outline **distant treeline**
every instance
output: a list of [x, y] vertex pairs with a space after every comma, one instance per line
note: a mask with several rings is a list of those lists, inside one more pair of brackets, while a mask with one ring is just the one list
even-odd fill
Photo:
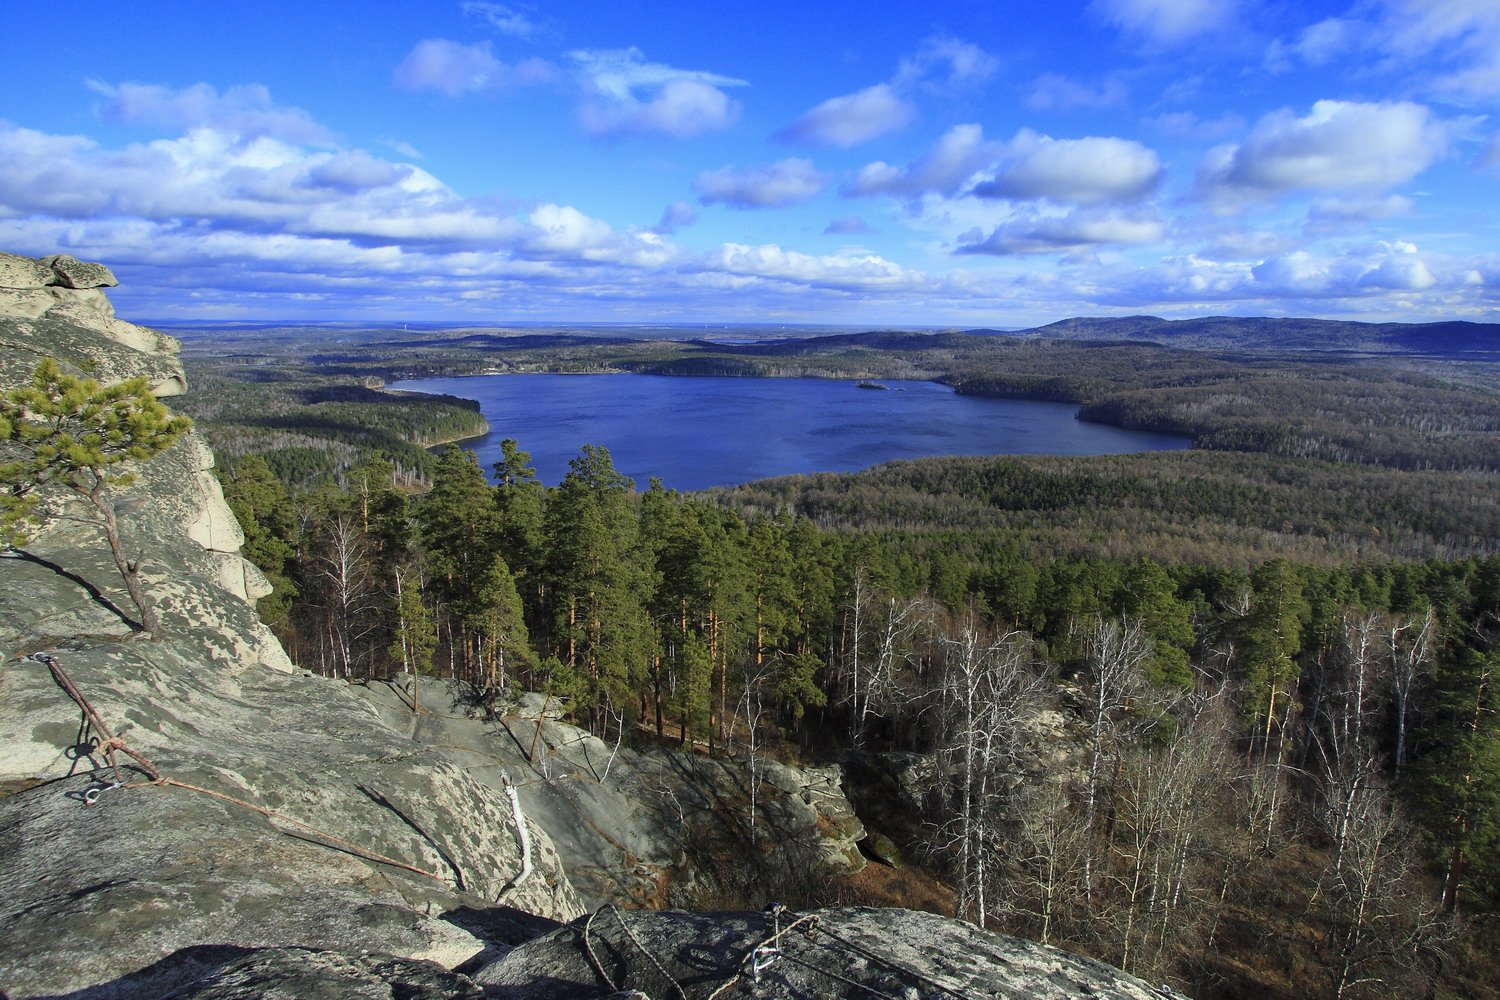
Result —
[[433, 445], [480, 436], [489, 429], [475, 401], [450, 396], [398, 393], [378, 388], [378, 380], [347, 381], [295, 368], [220, 365], [189, 361], [189, 393], [177, 402], [195, 421], [221, 459], [253, 454], [261, 457], [284, 483], [307, 488], [323, 477], [338, 475], [365, 457], [380, 454], [393, 463], [402, 477], [419, 481], [430, 474], [435, 460], [429, 450]]

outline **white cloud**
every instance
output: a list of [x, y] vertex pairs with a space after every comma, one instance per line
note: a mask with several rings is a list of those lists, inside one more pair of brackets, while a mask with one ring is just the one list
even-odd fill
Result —
[[782, 207], [810, 200], [821, 192], [829, 182], [829, 176], [818, 171], [811, 161], [801, 158], [789, 158], [768, 166], [742, 171], [727, 167], [699, 174], [692, 186], [703, 204], [723, 203], [740, 209]]
[[1306, 250], [1298, 250], [1266, 260], [1249, 268], [1257, 291], [1264, 295], [1284, 295], [1296, 297], [1352, 297], [1387, 291], [1418, 292], [1433, 288], [1439, 282], [1413, 244], [1380, 242], [1369, 248], [1357, 248], [1339, 255], [1322, 257]]
[[1378, 36], [1384, 49], [1400, 59], [1421, 64], [1436, 63], [1432, 86], [1436, 91], [1475, 97], [1492, 97], [1500, 94], [1500, 6], [1488, 0], [1385, 0], [1385, 10]]
[[914, 105], [889, 84], [881, 83], [854, 93], [828, 99], [808, 111], [778, 136], [785, 141], [848, 148], [905, 128], [914, 118], [916, 110]]
[[650, 231], [660, 235], [670, 235], [675, 233], [678, 229], [693, 225], [698, 217], [696, 209], [690, 203], [680, 201], [669, 204], [665, 209], [659, 221]]
[[404, 157], [420, 160], [424, 158], [421, 152], [409, 142], [400, 139], [389, 138], [381, 140], [381, 144]]
[[940, 138], [932, 151], [902, 169], [877, 161], [862, 168], [846, 186], [843, 193], [850, 196], [885, 194], [901, 196], [930, 192], [953, 194], [960, 190], [978, 170], [995, 162], [1005, 147], [1001, 143], [984, 140], [981, 126], [977, 124], [964, 124], [952, 128]]
[[728, 127], [737, 119], [740, 108], [722, 89], [747, 85], [745, 81], [703, 71], [679, 69], [662, 64], [647, 62], [638, 48], [619, 50], [580, 50], [570, 53], [586, 92], [579, 110], [579, 121], [586, 132], [598, 136], [633, 134], [688, 138]]
[[176, 131], [205, 127], [244, 136], [269, 136], [295, 142], [319, 145], [331, 145], [332, 135], [303, 109], [276, 105], [265, 86], [258, 84], [232, 86], [221, 92], [207, 83], [198, 83], [182, 88], [128, 82], [115, 85], [91, 79], [87, 85], [105, 99], [96, 109], [105, 120], [128, 125], [164, 128]]
[[1411, 102], [1367, 103], [1325, 100], [1316, 102], [1308, 115], [1299, 118], [1286, 108], [1263, 117], [1243, 143], [1211, 149], [1200, 166], [1198, 185], [1201, 197], [1226, 207], [1255, 200], [1272, 200], [1289, 192], [1301, 190], [1381, 190], [1410, 180], [1427, 168], [1446, 148], [1449, 131], [1431, 118], [1428, 108]]
[[1412, 199], [1401, 195], [1391, 194], [1383, 197], [1350, 198], [1332, 197], [1316, 199], [1309, 208], [1304, 232], [1310, 235], [1335, 235], [1359, 230], [1372, 220], [1395, 218], [1411, 215], [1414, 207]]
[[546, 32], [532, 17], [530, 8], [523, 9], [513, 6], [477, 0], [465, 0], [460, 6], [464, 14], [482, 20], [499, 33], [527, 41], [534, 40]]
[[1155, 242], [1165, 238], [1165, 225], [1154, 211], [1121, 212], [1097, 209], [1080, 209], [1061, 215], [1028, 210], [997, 227], [986, 236], [976, 231], [955, 250], [960, 254], [1005, 255], [1077, 252], [1105, 245], [1129, 245]]
[[1066, 110], [1076, 108], [1088, 108], [1097, 109], [1123, 106], [1128, 101], [1129, 91], [1118, 79], [1111, 77], [1097, 86], [1092, 86], [1062, 74], [1048, 73], [1036, 79], [1025, 105], [1034, 110]]
[[937, 36], [926, 39], [914, 54], [902, 59], [892, 83], [900, 89], [920, 85], [936, 91], [956, 91], [973, 87], [989, 80], [999, 70], [999, 60], [975, 45], [950, 36]]
[[1394, 74], [1433, 93], [1468, 100], [1500, 96], [1500, 6], [1490, 0], [1370, 0], [1353, 6], [1347, 16], [1326, 18], [1302, 30], [1294, 41], [1274, 41], [1268, 50], [1266, 64], [1275, 70], [1287, 70], [1294, 60], [1318, 67], [1357, 53], [1361, 69]]
[[434, 90], [452, 98], [468, 93], [494, 92], [517, 86], [548, 82], [556, 78], [557, 70], [551, 63], [538, 59], [526, 60], [514, 66], [508, 66], [494, 57], [489, 41], [468, 45], [444, 39], [437, 38], [420, 41], [394, 70], [394, 81], [399, 87], [412, 90]]
[[1002, 161], [991, 178], [975, 186], [974, 193], [980, 197], [1019, 200], [1048, 199], [1059, 203], [1088, 204], [1136, 200], [1153, 192], [1165, 173], [1157, 153], [1133, 140], [1105, 137], [1059, 140], [1024, 129], [1005, 147]]
[[927, 284], [926, 276], [872, 254], [830, 255], [819, 256], [786, 250], [774, 244], [754, 246], [728, 242], [707, 257], [710, 267], [732, 274], [787, 281], [819, 287], [866, 291], [884, 288], [909, 288]]
[[1164, 45], [1180, 44], [1194, 37], [1221, 29], [1234, 17], [1238, 4], [1233, 0], [1095, 0], [1093, 10], [1116, 27], [1153, 43]]

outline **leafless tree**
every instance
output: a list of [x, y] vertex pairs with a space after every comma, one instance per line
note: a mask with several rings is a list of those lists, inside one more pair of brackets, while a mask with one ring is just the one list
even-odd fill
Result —
[[1086, 908], [1092, 906], [1095, 893], [1096, 855], [1094, 836], [1099, 811], [1105, 759], [1113, 752], [1121, 714], [1144, 688], [1143, 666], [1150, 652], [1149, 642], [1139, 620], [1095, 618], [1090, 625], [1085, 642], [1087, 671], [1085, 693], [1085, 719], [1089, 733], [1089, 762], [1084, 791], [1084, 827], [1088, 834], [1083, 860], [1084, 899]]
[[913, 692], [902, 684], [904, 668], [920, 665], [921, 651], [933, 627], [934, 609], [930, 601], [921, 597], [904, 600], [878, 594], [862, 568], [856, 571], [850, 604], [846, 614], [843, 653], [839, 661], [840, 705], [848, 710], [850, 741], [856, 747], [862, 746], [874, 721], [884, 718], [896, 704], [909, 700]]
[[1441, 948], [1447, 930], [1424, 901], [1416, 871], [1413, 838], [1393, 799], [1383, 790], [1372, 790], [1367, 796], [1367, 805], [1347, 828], [1344, 850], [1328, 865], [1312, 899], [1321, 938], [1316, 943], [1329, 979], [1329, 995], [1338, 1000], [1351, 995], [1390, 996], [1393, 990], [1408, 995], [1418, 987], [1423, 965], [1418, 958]]
[[1119, 828], [1113, 844], [1109, 878], [1121, 966], [1137, 973], [1158, 972], [1169, 958], [1172, 946], [1193, 932], [1208, 912], [1212, 876], [1200, 862], [1201, 846], [1212, 813], [1219, 808], [1230, 775], [1224, 725], [1219, 713], [1202, 708], [1179, 719], [1167, 738], [1131, 747], [1124, 755], [1118, 791]]
[[377, 592], [371, 572], [367, 539], [354, 517], [341, 513], [325, 526], [316, 557], [316, 565], [324, 596], [322, 603], [333, 671], [349, 679], [356, 673], [356, 662], [367, 639], [375, 628], [373, 613]]
[[1437, 619], [1429, 606], [1424, 612], [1388, 621], [1386, 635], [1389, 645], [1388, 680], [1395, 705], [1395, 744], [1393, 756], [1394, 779], [1399, 782], [1406, 759], [1407, 729], [1417, 683], [1432, 667]]

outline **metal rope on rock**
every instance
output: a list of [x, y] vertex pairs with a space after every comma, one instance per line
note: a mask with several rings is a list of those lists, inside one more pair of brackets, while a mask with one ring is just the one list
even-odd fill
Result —
[[805, 914], [784, 927], [780, 927], [780, 915], [785, 909], [778, 904], [772, 911], [774, 933], [750, 948], [736, 973], [713, 991], [705, 1000], [717, 1000], [739, 984], [759, 982], [759, 974], [776, 961], [785, 961], [854, 988], [879, 1000], [901, 1000], [885, 991], [785, 951], [775, 945], [786, 933], [796, 928], [802, 928], [802, 936], [815, 946], [836, 953], [840, 950], [818, 939], [820, 934], [872, 962], [885, 967], [898, 976], [907, 978], [962, 1000], [972, 1000], [969, 996], [925, 974], [871, 950], [827, 928], [816, 914]]
[[613, 903], [607, 903], [590, 913], [585, 923], [582, 938], [583, 947], [594, 969], [611, 989], [619, 993], [623, 988], [623, 984], [617, 984], [598, 958], [591, 945], [590, 937], [594, 920], [601, 912], [610, 911], [632, 944], [648, 959], [658, 972], [675, 990], [679, 1000], [689, 1000], [686, 992], [682, 986], [642, 943], [625, 921], [619, 908]]
[[[99, 714], [73, 681], [56, 657], [45, 653], [33, 653], [23, 659], [45, 664], [58, 684], [78, 706], [86, 721], [104, 740], [95, 748], [104, 758], [115, 776], [114, 781], [98, 781], [83, 794], [82, 800], [87, 807], [96, 804], [104, 792], [120, 788], [175, 787], [202, 794], [249, 809], [273, 821], [291, 825], [323, 841], [325, 846], [337, 848], [367, 860], [404, 870], [447, 885], [455, 880], [392, 858], [331, 834], [309, 824], [238, 797], [167, 777], [143, 755], [115, 736]], [[131, 757], [149, 780], [126, 783], [114, 755], [116, 751]]]
[[886, 966], [898, 972], [961, 1000], [972, 1000], [969, 996], [927, 975], [898, 962], [891, 958], [872, 951], [853, 941], [826, 928], [821, 928], [824, 935], [852, 951], [870, 960]]

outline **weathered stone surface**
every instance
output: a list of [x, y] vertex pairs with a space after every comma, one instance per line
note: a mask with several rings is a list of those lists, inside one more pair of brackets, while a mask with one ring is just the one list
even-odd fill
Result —
[[42, 263], [48, 265], [55, 276], [55, 283], [71, 289], [91, 289], [117, 286], [118, 282], [110, 269], [102, 264], [84, 261], [67, 254], [58, 254], [42, 258]]
[[[211, 454], [191, 435], [138, 469], [138, 481], [120, 495], [120, 530], [127, 550], [141, 555], [144, 581], [160, 607], [164, 634], [154, 643], [131, 631], [133, 610], [97, 525], [54, 519], [19, 550], [0, 557], [0, 692], [0, 849], [0, 987], [14, 1000], [92, 990], [95, 996], [158, 997], [237, 956], [204, 952], [205, 947], [329, 949], [354, 954], [368, 947], [451, 966], [493, 953], [494, 921], [474, 919], [503, 893], [508, 907], [566, 920], [581, 909], [544, 830], [532, 829], [533, 875], [506, 892], [521, 860], [507, 803], [443, 752], [419, 745], [385, 722], [348, 684], [295, 673], [284, 652], [241, 595], [258, 589], [235, 551], [241, 536], [210, 477]], [[175, 356], [138, 350], [110, 335], [112, 320], [87, 293], [67, 318], [0, 319], [0, 389], [20, 383], [43, 354], [103, 382], [140, 374], [181, 377]], [[83, 795], [110, 778], [80, 727], [80, 711], [32, 651], [53, 654], [116, 733], [169, 777], [211, 792], [138, 784], [143, 772], [126, 768], [127, 787], [102, 792], [91, 806]], [[427, 878], [373, 857], [371, 852], [437, 875]], [[76, 501], [53, 498], [55, 512], [78, 513]]]
[[21, 256], [0, 252], [0, 288], [9, 289], [39, 289], [53, 283], [54, 277], [51, 267], [44, 262]]
[[367, 998], [371, 1000], [481, 1000], [485, 993], [472, 980], [435, 964], [371, 952], [345, 954], [298, 949], [270, 949], [252, 953], [173, 993], [172, 1000], [343, 1000], [347, 998]]
[[[704, 998], [734, 980], [727, 997], [869, 1000], [872, 995], [909, 998], [949, 996], [1116, 1000], [1160, 1000], [1161, 995], [1144, 982], [1101, 963], [1043, 945], [981, 931], [969, 924], [936, 915], [897, 909], [844, 908], [818, 911], [796, 927], [783, 930], [805, 915], [651, 913], [606, 911], [516, 948], [506, 956], [472, 974], [489, 996], [515, 1000], [594, 1000], [614, 990], [638, 990], [652, 997], [677, 996], [674, 981], [688, 998]], [[773, 942], [780, 954], [763, 954], [759, 978], [748, 974], [750, 952], [770, 939], [783, 929]]]
[[[815, 880], [863, 867], [857, 845], [865, 830], [841, 790], [838, 766], [798, 769], [761, 757], [752, 769], [749, 761], [667, 749], [618, 748], [558, 719], [558, 702], [528, 693], [490, 719], [464, 713], [460, 690], [430, 680], [419, 687], [424, 714], [414, 717], [409, 708], [410, 688], [373, 684], [361, 692], [392, 726], [405, 726], [416, 741], [445, 748], [498, 795], [504, 773], [517, 783], [527, 816], [551, 835], [571, 880], [588, 905], [622, 899], [641, 906], [677, 905], [758, 885], [767, 891], [779, 877]], [[749, 821], [753, 787], [756, 823]]]

